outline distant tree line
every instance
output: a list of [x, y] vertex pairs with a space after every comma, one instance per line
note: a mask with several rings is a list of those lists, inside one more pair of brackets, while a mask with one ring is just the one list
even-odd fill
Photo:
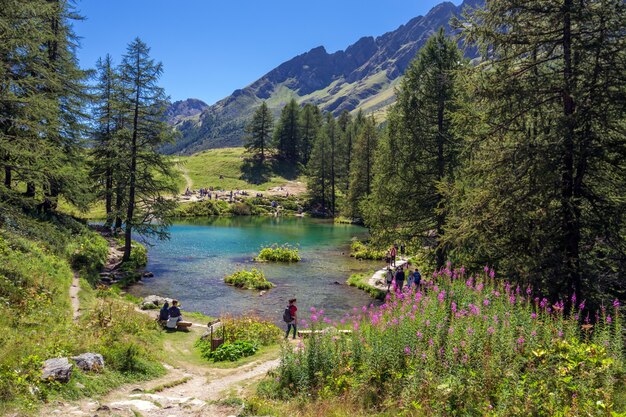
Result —
[[0, 162], [1, 166], [0, 209], [14, 207], [45, 215], [53, 213], [61, 199], [83, 209], [100, 198], [106, 202], [106, 225], [125, 229], [125, 261], [129, 258], [133, 231], [165, 237], [165, 216], [174, 203], [162, 197], [172, 192], [171, 165], [157, 151], [161, 145], [172, 138], [172, 130], [164, 123], [166, 96], [157, 83], [163, 68], [149, 57], [149, 48], [139, 38], [131, 42], [119, 66], [114, 66], [110, 55], [99, 61], [95, 72], [80, 70], [76, 56], [77, 41], [71, 23], [80, 18], [67, 0], [8, 0], [0, 4]]

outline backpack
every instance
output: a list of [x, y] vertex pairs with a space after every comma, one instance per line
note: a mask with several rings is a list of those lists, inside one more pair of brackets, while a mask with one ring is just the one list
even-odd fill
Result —
[[287, 323], [289, 323], [293, 321], [293, 319], [290, 311], [290, 307], [287, 307], [284, 311], [283, 316], [283, 320]]

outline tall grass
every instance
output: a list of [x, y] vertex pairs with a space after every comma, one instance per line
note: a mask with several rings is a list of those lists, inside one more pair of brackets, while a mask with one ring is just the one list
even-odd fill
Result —
[[420, 289], [389, 295], [382, 307], [364, 306], [349, 313], [338, 322], [325, 318], [323, 311], [313, 309], [310, 319], [301, 324], [318, 328], [326, 326], [347, 327], [353, 330], [351, 336], [330, 332], [315, 334], [302, 345], [285, 347], [276, 378], [266, 383], [272, 384], [270, 391], [285, 398], [312, 395], [320, 399], [341, 397], [371, 412], [400, 412], [419, 415], [479, 415], [500, 416], [523, 415], [604, 415], [626, 411], [626, 395], [622, 321], [618, 301], [598, 312], [590, 312], [574, 293], [569, 299], [550, 304], [547, 299], [534, 296], [532, 288], [515, 287], [503, 280], [496, 279], [493, 271], [487, 268], [484, 274], [467, 276], [463, 269], [451, 270], [449, 266], [425, 281]]

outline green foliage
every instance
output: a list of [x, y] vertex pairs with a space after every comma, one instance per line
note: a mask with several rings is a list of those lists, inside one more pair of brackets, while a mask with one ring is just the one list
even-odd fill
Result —
[[286, 244], [279, 246], [275, 244], [270, 247], [262, 248], [258, 255], [253, 259], [257, 261], [272, 262], [299, 262], [301, 258], [298, 253], [298, 249]]
[[142, 244], [138, 242], [133, 240], [131, 246], [131, 252], [129, 260], [123, 262], [121, 266], [121, 270], [133, 272], [143, 268], [147, 265], [148, 259], [148, 252], [146, 247]]
[[263, 272], [253, 267], [250, 271], [242, 270], [236, 272], [224, 278], [224, 282], [239, 288], [250, 289], [265, 290], [273, 288], [275, 285], [267, 280]]
[[282, 109], [280, 118], [277, 123], [274, 132], [274, 147], [276, 148], [278, 157], [295, 164], [302, 159], [298, 152], [301, 148], [300, 141], [301, 132], [299, 123], [300, 121], [300, 109], [295, 99], [291, 99], [287, 105]]
[[81, 270], [90, 277], [94, 277], [101, 271], [107, 260], [109, 252], [108, 242], [101, 236], [92, 232], [85, 232], [73, 238], [67, 247], [69, 254], [70, 263], [75, 270]]
[[235, 361], [241, 358], [253, 355], [261, 346], [270, 346], [276, 344], [282, 334], [281, 330], [271, 322], [252, 315], [239, 317], [221, 317], [222, 327], [216, 330], [216, 334], [223, 335], [225, 343], [214, 351], [211, 351], [211, 341], [207, 339], [200, 339], [196, 342], [196, 346], [200, 349], [202, 356], [208, 359], [216, 362], [228, 360], [229, 361]]
[[376, 260], [381, 260], [385, 258], [385, 250], [377, 250], [372, 248], [371, 244], [367, 243], [357, 240], [353, 240], [351, 245], [351, 249], [350, 256], [357, 259]]
[[232, 343], [225, 343], [221, 345], [214, 351], [203, 351], [202, 355], [207, 359], [215, 361], [215, 362], [228, 361], [234, 362], [241, 358], [251, 356], [258, 351], [258, 347], [253, 343], [246, 341], [236, 341]]
[[[4, 219], [11, 219], [10, 226], [4, 221], [0, 232], [0, 313], [5, 318], [0, 325], [0, 348], [3, 353], [0, 358], [0, 408], [15, 406], [21, 409], [35, 407], [43, 400], [56, 397], [69, 398], [101, 394], [115, 386], [128, 382], [154, 377], [165, 373], [158, 358], [159, 329], [150, 318], [136, 312], [133, 305], [122, 300], [113, 289], [100, 289], [96, 295], [88, 286], [82, 287], [80, 293], [82, 317], [78, 325], [73, 324], [70, 310], [69, 289], [72, 279], [71, 262], [87, 271], [101, 264], [104, 245], [101, 237], [73, 219], [62, 216], [57, 216], [45, 222], [14, 213], [4, 211]], [[101, 353], [105, 357], [106, 367], [105, 372], [87, 377], [76, 371], [70, 384], [62, 385], [45, 383], [39, 379], [42, 361], [54, 357], [75, 355], [85, 352]], [[75, 381], [84, 384], [82, 390], [76, 387]]]
[[456, 98], [458, 91], [456, 75], [464, 67], [461, 53], [456, 43], [446, 37], [442, 27], [439, 32], [430, 38], [407, 70], [400, 87], [397, 101], [389, 115], [387, 129], [378, 149], [371, 198], [363, 206], [366, 222], [376, 237], [388, 240], [400, 238], [404, 240], [419, 239], [426, 241], [435, 233], [434, 242], [429, 242], [437, 248], [437, 266], [442, 267], [446, 259], [445, 247], [440, 244], [444, 230], [446, 206], [441, 189], [451, 182], [460, 163], [459, 156], [462, 140], [453, 133], [452, 117], [457, 107]]
[[271, 141], [274, 124], [273, 117], [266, 103], [264, 101], [259, 108], [255, 112], [251, 121], [246, 128], [247, 135], [245, 139], [245, 145], [246, 151], [252, 155], [255, 160], [258, 160], [258, 163], [262, 165], [266, 159], [267, 153], [272, 147]]
[[218, 216], [226, 214], [229, 212], [229, 205], [226, 201], [220, 200], [207, 200], [205, 201], [179, 204], [173, 215], [175, 217], [201, 217]]
[[[388, 295], [382, 307], [365, 306], [342, 319], [353, 332], [349, 334], [335, 333], [330, 327], [326, 332], [315, 333], [298, 346], [284, 346], [280, 367], [274, 376], [270, 398], [316, 398], [318, 402], [334, 398], [358, 405], [364, 414], [380, 412], [392, 414], [396, 409], [426, 415], [557, 415], [570, 413], [599, 416], [626, 412], [626, 404], [620, 396], [625, 387], [623, 377], [626, 371], [622, 333], [622, 319], [618, 304], [599, 315], [597, 324], [580, 326], [589, 311], [573, 297], [566, 302], [560, 301], [553, 305], [546, 299], [534, 298], [531, 288], [517, 288], [506, 281], [492, 278], [494, 273], [488, 269], [484, 274], [468, 276], [462, 269], [452, 271], [449, 267], [436, 274], [433, 280], [423, 280], [421, 290]], [[323, 311], [314, 311], [307, 325], [320, 330], [323, 326]]]

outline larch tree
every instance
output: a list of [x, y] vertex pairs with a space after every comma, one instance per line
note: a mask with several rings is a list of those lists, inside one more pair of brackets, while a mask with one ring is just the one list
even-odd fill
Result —
[[295, 164], [299, 161], [300, 135], [300, 108], [295, 99], [291, 99], [287, 105], [282, 109], [281, 114], [274, 131], [274, 146], [277, 151], [277, 156], [283, 160]]
[[300, 137], [298, 154], [299, 152], [299, 162], [306, 166], [309, 161], [314, 142], [321, 127], [323, 122], [323, 118], [321, 112], [317, 106], [308, 103], [300, 110]]
[[247, 152], [252, 154], [253, 158], [258, 159], [261, 165], [265, 162], [268, 150], [272, 149], [272, 134], [274, 127], [274, 119], [266, 103], [264, 101], [259, 108], [255, 112], [250, 122], [246, 127], [245, 147]]
[[345, 214], [353, 218], [362, 218], [362, 214], [360, 206], [364, 199], [370, 195], [372, 187], [376, 149], [378, 144], [378, 131], [375, 120], [371, 117], [363, 117], [363, 122], [358, 130], [354, 128], [352, 130], [358, 132], [354, 146], [352, 161], [349, 174], [350, 184], [348, 191], [346, 210]]
[[401, 83], [396, 102], [389, 115], [386, 135], [382, 138], [376, 161], [375, 177], [371, 197], [365, 208], [366, 222], [375, 234], [384, 240], [423, 240], [435, 234], [435, 257], [438, 267], [444, 266], [447, 255], [442, 240], [446, 218], [446, 204], [441, 188], [453, 180], [458, 164], [460, 140], [452, 131], [452, 117], [456, 107], [456, 74], [463, 64], [462, 55], [455, 42], [447, 37], [442, 29], [427, 41], [407, 70]]
[[484, 7], [467, 16], [459, 25], [466, 40], [479, 46], [484, 61], [468, 77], [468, 96], [471, 100], [457, 115], [467, 141], [468, 163], [451, 195], [456, 202], [448, 233], [451, 244], [464, 249], [467, 260], [479, 263], [489, 259], [509, 276], [547, 288], [555, 298], [575, 291], [579, 296], [598, 298], [603, 291], [613, 291], [613, 296], [624, 296], [623, 282], [626, 265], [626, 201], [623, 197], [626, 189], [625, 161], [626, 157], [625, 115], [626, 105], [626, 4], [620, 0], [573, 1], [516, 1], [488, 0]]
[[130, 43], [124, 56], [119, 70], [123, 94], [123, 104], [126, 108], [125, 113], [129, 119], [124, 127], [128, 141], [120, 142], [120, 146], [126, 147], [128, 157], [126, 169], [128, 193], [127, 197], [124, 223], [125, 231], [125, 241], [123, 261], [129, 261], [131, 254], [133, 230], [143, 235], [155, 236], [162, 239], [167, 237], [168, 216], [176, 205], [175, 201], [165, 198], [165, 194], [173, 194], [177, 191], [171, 180], [173, 173], [171, 161], [157, 151], [160, 147], [172, 139], [172, 132], [165, 121], [166, 97], [163, 89], [157, 84], [163, 71], [161, 63], [157, 63], [149, 56], [150, 49], [141, 39], [137, 38]]

